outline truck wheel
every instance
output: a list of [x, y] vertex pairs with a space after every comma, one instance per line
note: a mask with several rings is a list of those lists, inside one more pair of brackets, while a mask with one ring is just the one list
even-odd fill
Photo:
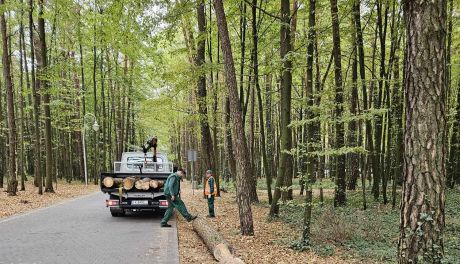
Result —
[[119, 210], [112, 210], [112, 207], [110, 210], [112, 217], [121, 217], [125, 216], [125, 212], [122, 208], [121, 211]]

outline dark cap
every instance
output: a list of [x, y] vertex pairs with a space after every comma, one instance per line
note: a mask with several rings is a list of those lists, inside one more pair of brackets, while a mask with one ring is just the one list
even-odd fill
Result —
[[213, 173], [212, 170], [210, 170], [210, 169], [205, 172], [211, 174]]

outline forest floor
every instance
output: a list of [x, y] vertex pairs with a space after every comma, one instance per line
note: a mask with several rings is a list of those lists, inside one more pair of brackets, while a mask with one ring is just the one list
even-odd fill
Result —
[[43, 195], [38, 195], [38, 189], [33, 184], [33, 177], [25, 183], [25, 191], [19, 191], [19, 188], [16, 196], [8, 196], [6, 192], [6, 183], [4, 184], [4, 188], [0, 190], [0, 218], [11, 216], [17, 214], [24, 213], [39, 208], [46, 207], [64, 200], [88, 194], [99, 190], [99, 185], [89, 184], [86, 188], [83, 183], [78, 182], [68, 183], [64, 181], [58, 180], [57, 186], [56, 188], [56, 183], [53, 183], [55, 193], [43, 193]]
[[[244, 237], [240, 235], [239, 228], [238, 208], [237, 207], [235, 194], [232, 188], [228, 188], [230, 192], [226, 193], [222, 192], [220, 197], [215, 200], [216, 218], [207, 218], [211, 225], [223, 235], [235, 249], [236, 255], [242, 259], [245, 263], [277, 263], [279, 264], [286, 263], [360, 263], [356, 260], [343, 258], [339, 255], [326, 256], [322, 256], [313, 251], [304, 251], [302, 252], [290, 249], [289, 244], [285, 241], [292, 241], [300, 235], [298, 227], [283, 223], [281, 220], [273, 221], [269, 221], [267, 217], [269, 210], [267, 203], [267, 195], [262, 191], [259, 192], [259, 198], [262, 202], [252, 207], [255, 235], [251, 237]], [[192, 225], [188, 223], [179, 215], [177, 215], [178, 223], [180, 264], [197, 263], [217, 263], [202, 241], [193, 230]], [[202, 190], [195, 190], [195, 194], [192, 196], [191, 183], [184, 181], [181, 195], [189, 211], [194, 214], [204, 217], [207, 215], [207, 200], [202, 198]]]
[[[217, 218], [207, 220], [234, 246], [237, 255], [247, 263], [395, 263], [397, 255], [397, 247], [399, 232], [399, 196], [397, 200], [396, 209], [392, 209], [391, 204], [385, 205], [373, 201], [371, 194], [367, 193], [368, 206], [367, 210], [362, 210], [362, 191], [347, 191], [347, 206], [342, 208], [333, 208], [333, 183], [323, 182], [325, 193], [324, 205], [320, 207], [317, 189], [314, 195], [312, 226], [312, 246], [307, 251], [298, 251], [290, 248], [299, 238], [302, 232], [303, 214], [303, 196], [299, 196], [298, 185], [294, 189], [294, 200], [280, 206], [280, 218], [275, 220], [267, 218], [269, 207], [263, 181], [259, 181], [258, 191], [260, 202], [252, 207], [255, 230], [255, 237], [244, 237], [239, 234], [239, 225], [237, 205], [235, 201], [234, 189], [228, 184], [222, 184], [229, 192], [216, 199], [215, 205]], [[447, 191], [446, 214], [446, 224], [444, 240], [445, 246], [445, 263], [458, 263], [460, 253], [460, 189]], [[181, 263], [217, 263], [189, 224], [182, 217], [178, 215], [179, 248]], [[207, 206], [206, 199], [202, 199], [201, 190], [196, 190], [192, 196], [190, 183], [184, 181], [182, 195], [189, 211], [203, 216], [207, 216]]]

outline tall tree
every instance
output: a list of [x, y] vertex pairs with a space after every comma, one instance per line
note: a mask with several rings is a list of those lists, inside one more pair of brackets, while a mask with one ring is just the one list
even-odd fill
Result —
[[[305, 199], [304, 218], [302, 239], [304, 243], [308, 243], [310, 239], [310, 229], [312, 206], [312, 191], [311, 182], [314, 176], [318, 171], [318, 157], [311, 152], [316, 151], [315, 145], [320, 142], [315, 142], [315, 129], [317, 124], [309, 124], [304, 127], [304, 144], [307, 144], [306, 153], [306, 158], [304, 166], [305, 170], [302, 171], [304, 179], [305, 190], [306, 192]], [[313, 89], [314, 84], [313, 81], [313, 70], [314, 48], [316, 33], [316, 0], [309, 0], [309, 12], [307, 44], [307, 60], [306, 83], [306, 116], [307, 120], [311, 120], [314, 116], [313, 107], [315, 104], [315, 97]]]
[[289, 54], [292, 50], [290, 23], [290, 0], [281, 0], [281, 15], [280, 38], [280, 56], [283, 62], [280, 85], [280, 91], [281, 95], [280, 102], [281, 111], [280, 116], [280, 149], [281, 151], [274, 195], [270, 211], [270, 216], [277, 216], [279, 213], [279, 206], [278, 201], [281, 196], [281, 189], [286, 181], [286, 177], [292, 177], [293, 169], [293, 157], [287, 152], [291, 151], [292, 145], [292, 130], [290, 126], [291, 120], [291, 101], [292, 79], [292, 61]]
[[38, 26], [40, 58], [38, 66], [39, 72], [39, 78], [40, 86], [43, 90], [43, 98], [45, 126], [45, 135], [46, 161], [46, 171], [45, 192], [54, 192], [52, 182], [54, 172], [53, 169], [52, 141], [51, 119], [50, 100], [50, 92], [48, 82], [46, 75], [46, 71], [48, 66], [47, 47], [45, 33], [44, 6], [44, 0], [39, 0]]
[[197, 99], [201, 133], [201, 137], [202, 157], [206, 170], [209, 169], [215, 170], [214, 151], [208, 119], [207, 104], [206, 75], [203, 67], [205, 62], [206, 34], [206, 18], [204, 0], [200, 0], [196, 8], [199, 34], [198, 38], [197, 53], [195, 59], [195, 64], [198, 69], [199, 75], [197, 85]]
[[8, 126], [8, 138], [9, 150], [8, 173], [9, 174], [8, 181], [7, 191], [9, 196], [15, 196], [17, 191], [17, 186], [18, 184], [16, 174], [17, 174], [16, 167], [16, 129], [14, 108], [14, 104], [13, 85], [11, 75], [11, 64], [9, 46], [9, 38], [7, 34], [7, 26], [5, 16], [5, 5], [4, 0], [0, 0], [0, 7], [2, 8], [2, 12], [0, 18], [0, 28], [2, 39], [2, 55], [3, 77], [5, 85], [6, 91], [7, 114]]
[[446, 29], [447, 4], [446, 0], [434, 0], [429, 2], [422, 0], [405, 1], [404, 9], [406, 22], [406, 41], [407, 58], [405, 62], [405, 122], [404, 141], [405, 145], [404, 162], [404, 181], [403, 185], [400, 224], [400, 235], [398, 247], [399, 263], [441, 263], [444, 252], [443, 233], [445, 222], [444, 211], [445, 205], [447, 129], [446, 124], [446, 37]]
[[37, 84], [35, 70], [35, 58], [34, 27], [33, 16], [34, 4], [34, 0], [29, 0], [29, 8], [28, 12], [29, 18], [29, 40], [31, 48], [31, 82], [33, 98], [34, 127], [34, 150], [35, 154], [34, 159], [34, 165], [35, 185], [38, 186], [38, 193], [42, 195], [43, 191], [41, 161], [41, 143], [40, 118], [40, 96], [38, 91], [39, 87]]
[[230, 111], [232, 126], [232, 136], [233, 150], [235, 154], [236, 164], [236, 188], [240, 222], [240, 230], [242, 235], [253, 235], [254, 233], [252, 213], [250, 199], [249, 195], [250, 187], [249, 181], [251, 176], [249, 174], [252, 170], [248, 155], [248, 149], [244, 132], [244, 127], [243, 122], [241, 105], [238, 100], [237, 84], [231, 44], [222, 0], [213, 0], [214, 10], [215, 8], [218, 29], [221, 40], [221, 47], [224, 59], [226, 79], [228, 90], [228, 95], [230, 103]]
[[[335, 100], [336, 137], [335, 143], [337, 148], [344, 147], [344, 122], [341, 120], [343, 112], [343, 86], [342, 75], [341, 56], [340, 35], [337, 0], [331, 0], [332, 29], [333, 35], [333, 42], [334, 72], [334, 76], [336, 89]], [[344, 205], [346, 201], [345, 162], [345, 155], [339, 154], [336, 160], [337, 160], [336, 185], [337, 185], [335, 195], [334, 204], [338, 206]]]

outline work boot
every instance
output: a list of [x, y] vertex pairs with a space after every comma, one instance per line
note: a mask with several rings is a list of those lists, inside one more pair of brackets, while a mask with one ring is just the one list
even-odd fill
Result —
[[195, 216], [191, 216], [188, 220], [187, 218], [187, 222], [190, 222], [196, 219], [197, 217], [197, 215], [193, 215]]
[[171, 227], [171, 225], [170, 225], [166, 223], [167, 224], [161, 224], [161, 227]]

